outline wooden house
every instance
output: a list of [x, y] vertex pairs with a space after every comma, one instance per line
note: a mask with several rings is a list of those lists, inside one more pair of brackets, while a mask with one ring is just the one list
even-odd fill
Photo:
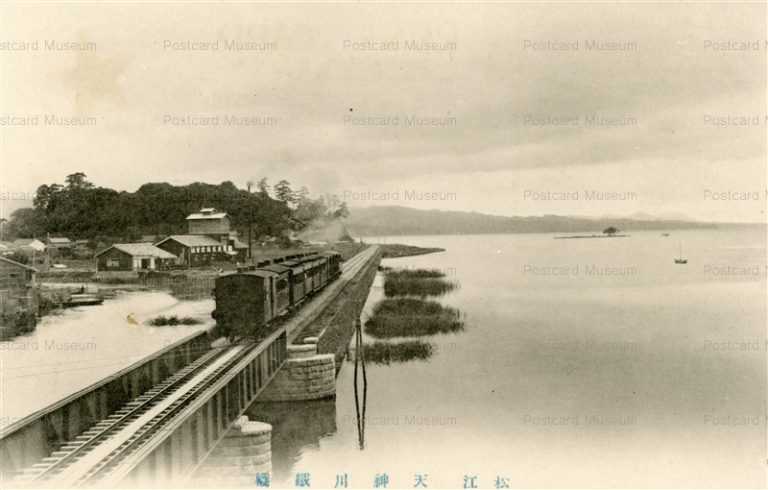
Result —
[[173, 254], [151, 244], [143, 243], [126, 243], [122, 244], [114, 244], [106, 249], [96, 254], [97, 268], [100, 271], [136, 271], [159, 270], [167, 269], [175, 264], [177, 257]]
[[172, 235], [155, 244], [155, 246], [175, 255], [179, 264], [193, 267], [210, 264], [211, 262], [227, 260], [229, 257], [226, 246], [216, 239], [203, 235]]

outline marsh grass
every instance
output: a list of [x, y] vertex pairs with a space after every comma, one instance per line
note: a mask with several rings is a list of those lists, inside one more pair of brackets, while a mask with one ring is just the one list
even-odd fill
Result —
[[376, 338], [407, 337], [421, 336], [462, 331], [464, 327], [461, 312], [454, 308], [444, 306], [434, 301], [412, 298], [387, 298], [377, 304], [370, 319], [365, 324], [366, 333]]
[[365, 360], [377, 364], [389, 364], [393, 363], [406, 362], [414, 360], [424, 361], [433, 355], [433, 349], [432, 344], [419, 340], [408, 341], [393, 343], [377, 341], [371, 344], [364, 345], [364, 352]]
[[439, 296], [448, 293], [457, 287], [457, 283], [445, 280], [445, 274], [441, 271], [433, 269], [385, 269], [384, 292], [386, 297], [403, 296]]

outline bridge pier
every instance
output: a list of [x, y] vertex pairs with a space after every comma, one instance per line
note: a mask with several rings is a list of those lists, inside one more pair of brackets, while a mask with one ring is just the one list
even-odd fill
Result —
[[288, 346], [288, 358], [284, 366], [276, 375], [273, 381], [257, 399], [262, 402], [297, 401], [315, 400], [335, 397], [335, 359], [333, 354], [317, 354], [317, 343], [314, 344], [296, 344]]
[[240, 416], [225, 436], [208, 457], [205, 462], [197, 471], [193, 478], [195, 486], [212, 486], [216, 487], [239, 486], [255, 486], [256, 476], [261, 473], [271, 475], [272, 468], [271, 463], [272, 456], [271, 441], [272, 428], [270, 424], [249, 420], [247, 416]]
[[[298, 401], [331, 399], [335, 398], [335, 374], [374, 276], [379, 258], [379, 250], [373, 249], [352, 264], [339, 282], [332, 285], [287, 324], [276, 329], [257, 345], [233, 346], [223, 353], [221, 367], [216, 362], [193, 375], [200, 381], [186, 393], [180, 393], [173, 403], [147, 423], [149, 434], [113, 456], [105, 453], [105, 461], [111, 457], [116, 461], [105, 472], [87, 477], [105, 487], [120, 485], [124, 481], [139, 487], [174, 485], [202, 472], [221, 455], [232, 475], [245, 475], [241, 482], [253, 487], [257, 473], [268, 473], [271, 469], [271, 426], [237, 418], [256, 401]], [[145, 391], [209, 349], [210, 339], [203, 333], [165, 349], [148, 360], [122, 372], [15, 426], [0, 439], [0, 466], [13, 471], [30, 466], [26, 459], [38, 459], [85, 430], [105, 415], [122, 408], [139, 393]], [[222, 467], [216, 471], [215, 486], [221, 486]], [[31, 477], [49, 481], [41, 469]], [[333, 401], [314, 403], [326, 407]], [[301, 343], [287, 345], [301, 336]], [[235, 429], [228, 430], [230, 423], [237, 423]], [[254, 418], [265, 420], [256, 412]]]

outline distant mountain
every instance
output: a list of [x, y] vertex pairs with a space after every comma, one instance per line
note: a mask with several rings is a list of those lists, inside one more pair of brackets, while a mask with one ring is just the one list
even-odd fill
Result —
[[[666, 213], [658, 215], [652, 215], [647, 213], [637, 212], [626, 216], [616, 215], [603, 215], [598, 218], [603, 219], [629, 219], [639, 221], [674, 221], [695, 222], [697, 221], [681, 213]], [[593, 217], [587, 217], [581, 216], [581, 218], [594, 219]]]
[[466, 212], [431, 210], [422, 210], [398, 206], [374, 206], [363, 208], [352, 208], [347, 223], [349, 231], [355, 236], [442, 234], [524, 233], [545, 233], [600, 232], [611, 225], [623, 231], [644, 230], [658, 230], [704, 228], [715, 228], [715, 224], [684, 220], [656, 219], [649, 215], [641, 214], [642, 220], [635, 217], [604, 217], [596, 218], [553, 215], [518, 217], [497, 216], [473, 212]]

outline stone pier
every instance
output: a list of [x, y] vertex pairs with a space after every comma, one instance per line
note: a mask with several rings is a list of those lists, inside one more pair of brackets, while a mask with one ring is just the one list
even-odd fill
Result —
[[261, 402], [296, 401], [316, 400], [335, 397], [335, 359], [333, 354], [318, 354], [316, 339], [310, 339], [310, 341], [315, 340], [315, 343], [294, 344], [287, 347], [288, 353], [288, 358], [282, 369], [278, 372], [273, 380], [257, 399]]
[[246, 416], [241, 416], [232, 426], [222, 440], [215, 448], [195, 474], [191, 482], [194, 486], [215, 487], [255, 487], [257, 476], [263, 478], [265, 474], [271, 480], [271, 461], [272, 457], [271, 444], [272, 425], [251, 420]]

